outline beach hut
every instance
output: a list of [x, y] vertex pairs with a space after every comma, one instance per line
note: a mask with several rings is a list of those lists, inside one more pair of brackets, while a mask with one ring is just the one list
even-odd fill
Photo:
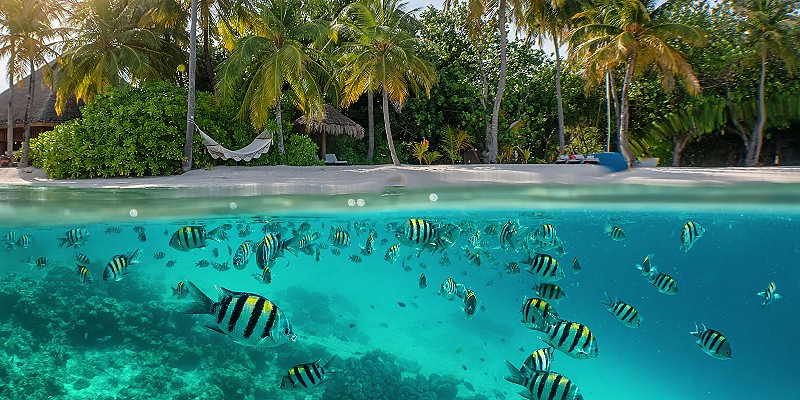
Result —
[[349, 118], [338, 111], [333, 106], [325, 104], [322, 116], [319, 120], [312, 119], [310, 120], [304, 115], [295, 120], [293, 124], [293, 129], [298, 132], [306, 132], [320, 136], [320, 159], [325, 160], [327, 152], [326, 145], [326, 135], [348, 135], [361, 140], [364, 136], [364, 128]]
[[[29, 116], [31, 123], [31, 138], [37, 137], [40, 133], [52, 130], [57, 125], [82, 116], [74, 95], [68, 100], [63, 115], [57, 115], [54, 106], [57, 95], [43, 82], [44, 74], [42, 68], [35, 72], [35, 83], [33, 101]], [[12, 107], [12, 114], [14, 118], [12, 149], [20, 149], [24, 138], [24, 118], [27, 101], [28, 87], [28, 76], [15, 85], [14, 97]], [[0, 94], [0, 154], [5, 154], [8, 148], [7, 137], [8, 116], [7, 107], [11, 90], [7, 89]]]

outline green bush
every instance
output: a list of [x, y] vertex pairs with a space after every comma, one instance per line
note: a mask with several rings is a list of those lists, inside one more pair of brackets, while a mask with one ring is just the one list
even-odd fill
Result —
[[[53, 178], [77, 178], [168, 175], [181, 173], [186, 119], [186, 91], [169, 83], [153, 82], [131, 87], [114, 89], [99, 95], [82, 109], [83, 118], [60, 125], [53, 131], [44, 133], [32, 141], [32, 156], [35, 166], [42, 168]], [[246, 122], [236, 119], [237, 105], [214, 98], [210, 93], [197, 92], [195, 121], [202, 130], [227, 148], [238, 149], [252, 142], [257, 133]], [[315, 165], [316, 146], [306, 137], [290, 135], [286, 145], [287, 153], [283, 158], [278, 153], [275, 144], [266, 155], [247, 163], [251, 165], [285, 164], [290, 165]], [[206, 152], [200, 135], [195, 135], [193, 146], [193, 168], [208, 168], [215, 165], [237, 165], [233, 160], [215, 160]]]

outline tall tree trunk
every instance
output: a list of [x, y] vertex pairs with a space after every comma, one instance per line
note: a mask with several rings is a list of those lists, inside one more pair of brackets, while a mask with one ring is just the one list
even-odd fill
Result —
[[607, 125], [607, 129], [606, 152], [610, 152], [610, 142], [612, 126], [611, 117], [611, 96], [610, 92], [611, 87], [610, 78], [610, 71], [606, 71], [605, 83], [606, 85], [606, 103]]
[[680, 167], [681, 160], [681, 154], [687, 143], [690, 138], [677, 138], [677, 137], [673, 139], [672, 160], [672, 167]]
[[628, 99], [630, 87], [632, 81], [636, 58], [636, 49], [631, 49], [628, 55], [625, 75], [621, 94], [620, 119], [619, 140], [620, 138], [620, 148], [623, 155], [626, 159], [629, 166], [632, 166], [634, 161], [634, 156], [630, 147], [628, 134], [629, 116], [629, 110]]
[[30, 111], [33, 105], [34, 98], [35, 78], [36, 71], [33, 59], [29, 59], [29, 64], [30, 72], [29, 81], [28, 94], [23, 124], [24, 124], [23, 146], [20, 164], [20, 166], [26, 167], [30, 165], [29, 159], [30, 145], [30, 133], [31, 128]]
[[211, 50], [210, 46], [209, 27], [205, 26], [203, 29], [203, 38], [204, 60], [204, 64], [209, 83], [211, 90], [215, 87], [215, 76], [212, 64]]
[[761, 55], [761, 65], [760, 78], [758, 90], [758, 97], [759, 113], [751, 135], [747, 150], [746, 166], [757, 166], [759, 162], [761, 149], [763, 141], [763, 136], [766, 119], [766, 108], [764, 96], [766, 68], [766, 51], [764, 50]]
[[373, 89], [369, 89], [367, 94], [368, 102], [368, 148], [367, 161], [372, 162], [374, 155], [375, 142], [374, 129], [374, 94], [372, 90]]
[[499, 113], [507, 77], [507, 49], [506, 14], [506, 0], [499, 0], [498, 9], [498, 29], [500, 33], [500, 66], [497, 91], [495, 97], [492, 115], [491, 130], [487, 142], [487, 147], [484, 154], [484, 162], [491, 163], [497, 162], [498, 150]]
[[619, 135], [620, 123], [620, 103], [617, 94], [615, 86], [615, 79], [613, 71], [609, 71], [610, 84], [611, 98], [613, 102], [614, 109], [616, 121], [615, 130], [615, 137], [617, 141], [617, 151], [621, 153], [621, 143]]
[[278, 146], [279, 152], [281, 156], [285, 155], [284, 140], [282, 121], [281, 99], [278, 98], [276, 109], [276, 120], [278, 132]]
[[555, 76], [556, 92], [557, 100], [558, 122], [559, 146], [559, 154], [563, 153], [565, 146], [565, 136], [564, 117], [562, 96], [561, 87], [561, 62], [559, 48], [558, 35], [554, 33], [551, 33], [554, 43], [556, 67]]
[[190, 44], [189, 59], [188, 82], [187, 117], [184, 150], [184, 161], [182, 165], [182, 171], [187, 172], [191, 170], [192, 166], [192, 152], [195, 124], [194, 126], [195, 103], [196, 63], [196, 44], [197, 40], [196, 33], [198, 0], [192, 0], [190, 14]]
[[[488, 112], [489, 85], [485, 62], [485, 56], [481, 46], [474, 46], [479, 59], [478, 63], [481, 79], [482, 89], [479, 101], [482, 107], [485, 132], [485, 137], [489, 138], [491, 134], [491, 119]], [[478, 40], [483, 40], [481, 35]]]
[[400, 163], [396, 153], [395, 147], [393, 141], [390, 125], [389, 118], [389, 108], [388, 95], [385, 89], [382, 92], [382, 104], [383, 112], [384, 126], [388, 143], [389, 148], [392, 161], [395, 166], [400, 166]]
[[[13, 160], [13, 141], [14, 137], [13, 133], [14, 131], [14, 118], [12, 110], [12, 107], [14, 99], [14, 93], [15, 91], [13, 77], [9, 70], [9, 97], [7, 107], [7, 147], [6, 152], [7, 156]], [[13, 62], [9, 59], [9, 67], [10, 69]]]

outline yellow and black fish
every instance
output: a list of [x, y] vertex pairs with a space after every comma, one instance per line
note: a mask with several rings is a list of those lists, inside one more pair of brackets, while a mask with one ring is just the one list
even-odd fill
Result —
[[542, 331], [545, 335], [542, 340], [562, 352], [576, 359], [583, 359], [594, 358], [598, 356], [598, 349], [595, 337], [585, 325], [576, 322], [560, 321], [553, 324], [545, 323], [545, 327]]
[[583, 400], [583, 396], [579, 392], [578, 387], [568, 378], [560, 374], [548, 371], [530, 371], [524, 365], [520, 371], [510, 363], [506, 361], [507, 368], [512, 375], [504, 377], [507, 381], [523, 386], [525, 389], [521, 390], [519, 394], [527, 399], [544, 400]]
[[771, 303], [773, 300], [782, 298], [781, 294], [776, 293], [776, 286], [774, 282], [770, 282], [766, 290], [762, 292], [757, 293], [757, 295], [764, 298], [764, 302], [761, 304], [762, 309]]
[[554, 351], [554, 347], [548, 347], [539, 349], [532, 352], [526, 359], [523, 363], [523, 366], [527, 368], [530, 371], [549, 371], [553, 356]]
[[191, 282], [186, 279], [185, 284], [189, 287], [189, 292], [196, 301], [183, 313], [192, 314], [209, 314], [214, 316], [214, 325], [205, 325], [214, 331], [224, 334], [238, 343], [245, 345], [255, 345], [267, 347], [272, 347], [296, 340], [297, 336], [292, 330], [292, 326], [285, 314], [273, 302], [262, 296], [255, 294], [243, 292], [234, 292], [216, 285], [219, 296], [219, 300], [215, 302], [203, 293]]
[[527, 296], [523, 302], [520, 312], [521, 314], [521, 322], [532, 329], [543, 331], [547, 324], [554, 324], [561, 321], [555, 308], [545, 300], [538, 298], [527, 298]]
[[26, 234], [20, 236], [17, 240], [16, 245], [17, 247], [26, 248], [30, 246], [31, 245], [31, 241], [32, 239], [30, 235]]
[[453, 300], [457, 297], [464, 298], [467, 290], [462, 284], [457, 284], [453, 279], [449, 277], [441, 284], [440, 290], [438, 294], [442, 296], [448, 300]]
[[350, 255], [348, 259], [354, 263], [360, 263], [363, 261], [361, 257], [357, 255]]
[[122, 280], [123, 276], [128, 273], [127, 268], [131, 265], [139, 262], [142, 251], [142, 249], [138, 249], [126, 254], [115, 255], [106, 265], [103, 276], [103, 280], [108, 280], [113, 278], [116, 282]]
[[259, 242], [256, 246], [255, 256], [258, 267], [262, 270], [265, 265], [272, 265], [278, 257], [282, 257], [284, 254], [284, 250], [292, 251], [287, 242], [282, 239], [280, 234], [267, 233], [262, 241]]
[[370, 233], [367, 238], [365, 244], [361, 249], [361, 254], [367, 256], [367, 255], [371, 255], [375, 248], [374, 245], [374, 237], [372, 233]]
[[172, 290], [172, 295], [177, 296], [179, 300], [180, 299], [184, 298], [187, 293], [188, 295], [188, 289], [182, 280], [180, 283], [179, 281], [176, 288], [171, 288]]
[[524, 269], [528, 272], [536, 276], [546, 282], [558, 281], [564, 277], [564, 272], [557, 260], [547, 254], [535, 253], [535, 255], [524, 262], [529, 265]]
[[400, 249], [398, 244], [394, 244], [396, 245], [393, 245], [386, 251], [384, 259], [388, 262], [393, 263], [399, 258], [400, 254]]
[[420, 289], [425, 289], [427, 286], [427, 281], [426, 277], [424, 273], [422, 273], [419, 278], [418, 284]]
[[513, 275], [519, 274], [521, 270], [519, 264], [516, 262], [510, 262], [510, 263], [506, 265], [505, 270], [508, 274]]
[[93, 283], [93, 278], [89, 273], [89, 271], [87, 267], [83, 265], [79, 265], [77, 268], [77, 275], [78, 275], [81, 282], [82, 283]]
[[237, 249], [234, 255], [233, 260], [233, 265], [237, 270], [241, 270], [245, 268], [248, 263], [252, 253], [253, 247], [251, 241], [247, 240], [241, 244]]
[[331, 226], [328, 240], [331, 245], [341, 248], [345, 248], [351, 246], [350, 233], [342, 227], [335, 228]]
[[636, 328], [640, 327], [640, 317], [638, 311], [630, 305], [616, 298], [612, 299], [606, 292], [606, 297], [605, 301], [601, 301], [601, 303], [607, 306], [607, 311], [625, 326], [632, 328]]
[[696, 343], [705, 352], [712, 357], [723, 360], [731, 359], [732, 357], [730, 342], [719, 332], [715, 330], [706, 328], [703, 323], [701, 331], [695, 324], [695, 331], [689, 333], [699, 338]]
[[437, 238], [437, 233], [432, 223], [423, 219], [413, 219], [413, 218], [404, 222], [396, 231], [395, 236], [400, 242], [401, 244], [417, 249], [422, 249], [431, 246], [436, 246]]
[[258, 281], [268, 284], [272, 282], [272, 279], [271, 268], [269, 265], [265, 265], [262, 269], [262, 270], [261, 274], [253, 274], [254, 278]]
[[606, 225], [604, 232], [615, 241], [622, 241], [626, 239], [626, 235], [622, 228], [615, 226]]
[[154, 259], [157, 260], [163, 259], [166, 255], [163, 251], [160, 251], [154, 254]]
[[46, 257], [43, 256], [33, 260], [32, 257], [29, 257], [27, 263], [31, 268], [32, 269], [41, 269], [46, 267], [50, 265], [50, 260]]
[[323, 365], [319, 365], [319, 360], [312, 363], [300, 364], [293, 367], [285, 373], [281, 381], [280, 387], [283, 389], [289, 389], [308, 388], [317, 386], [324, 382], [329, 378], [329, 374], [339, 372], [328, 367], [336, 356], [333, 356], [328, 362]]
[[220, 227], [207, 232], [204, 226], [186, 226], [179, 229], [172, 234], [169, 242], [169, 246], [180, 251], [188, 251], [199, 248], [203, 248], [207, 246], [209, 240], [220, 242], [227, 239], [225, 231]]
[[465, 257], [468, 261], [476, 266], [480, 266], [481, 264], [481, 257], [480, 252], [476, 249], [465, 248]]
[[641, 270], [643, 275], [645, 276], [649, 276], [653, 268], [652, 261], [654, 254], [648, 254], [643, 261], [644, 262], [640, 265], [641, 264], [636, 264], [637, 269]]
[[59, 248], [61, 248], [65, 245], [68, 247], [73, 247], [77, 248], [83, 246], [90, 236], [90, 232], [86, 229], [82, 228], [75, 228], [65, 232], [64, 237], [58, 239], [59, 241]]
[[87, 266], [91, 264], [90, 259], [85, 255], [81, 253], [76, 253], [75, 256], [75, 261], [80, 265], [87, 265]]
[[669, 295], [674, 295], [678, 293], [678, 287], [676, 282], [674, 278], [666, 274], [658, 272], [656, 268], [652, 266], [650, 274], [649, 273], [648, 277], [649, 282], [657, 288], [659, 292]]
[[546, 283], [542, 283], [534, 286], [534, 290], [539, 297], [549, 302], [556, 303], [562, 299], [566, 297], [566, 294], [560, 286], [554, 284]]
[[472, 290], [467, 289], [466, 293], [464, 297], [464, 311], [467, 318], [470, 319], [473, 317], [477, 310], [477, 300], [475, 295]]
[[507, 221], [502, 227], [499, 235], [500, 247], [503, 249], [510, 249], [517, 251], [517, 235], [521, 232], [519, 228], [519, 222]]
[[688, 252], [694, 245], [703, 235], [705, 233], [705, 229], [697, 223], [692, 221], [687, 221], [684, 225], [682, 229], [680, 237], [681, 241], [680, 248], [681, 251]]

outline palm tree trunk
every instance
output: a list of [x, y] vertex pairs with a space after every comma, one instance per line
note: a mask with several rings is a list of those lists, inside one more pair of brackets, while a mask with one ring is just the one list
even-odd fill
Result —
[[28, 96], [26, 106], [23, 123], [24, 127], [23, 146], [20, 166], [26, 167], [29, 166], [30, 138], [31, 123], [30, 118], [30, 111], [33, 105], [35, 82], [35, 76], [36, 72], [33, 59], [30, 59], [29, 66], [31, 72], [29, 78]]
[[215, 76], [212, 64], [209, 33], [209, 28], [207, 25], [203, 30], [203, 38], [204, 60], [204, 64], [210, 87], [212, 91], [215, 86]]
[[613, 103], [615, 116], [616, 120], [615, 131], [615, 137], [617, 141], [617, 148], [620, 153], [621, 151], [621, 144], [619, 136], [620, 120], [620, 104], [615, 87], [615, 79], [613, 71], [609, 71], [610, 84], [611, 98]]
[[372, 162], [374, 155], [375, 140], [374, 133], [374, 95], [372, 89], [369, 89], [367, 94], [368, 102], [368, 148], [367, 161]]
[[500, 66], [497, 89], [492, 114], [491, 130], [487, 142], [487, 148], [484, 154], [484, 162], [491, 163], [497, 162], [498, 148], [498, 138], [499, 114], [507, 76], [507, 43], [506, 20], [506, 0], [499, 0], [498, 9], [498, 28], [500, 35]]
[[198, 0], [191, 0], [190, 43], [188, 79], [187, 120], [184, 149], [184, 161], [182, 165], [182, 171], [187, 172], [191, 170], [192, 166], [192, 153], [194, 133], [195, 95], [196, 67], [196, 44], [197, 40], [196, 35], [197, 16]]
[[556, 67], [555, 78], [557, 102], [558, 118], [559, 150], [559, 154], [563, 153], [565, 146], [565, 138], [564, 117], [562, 96], [561, 87], [561, 63], [558, 38], [557, 34], [552, 34], [553, 41], [554, 43]]
[[760, 158], [760, 153], [763, 141], [763, 133], [766, 121], [766, 109], [764, 96], [766, 67], [766, 50], [762, 51], [761, 63], [760, 80], [758, 90], [758, 94], [759, 112], [758, 117], [754, 125], [753, 130], [747, 149], [746, 166], [757, 166]]
[[395, 166], [400, 166], [400, 163], [396, 153], [395, 147], [393, 141], [390, 125], [389, 118], [389, 109], [388, 94], [384, 88], [382, 91], [382, 102], [383, 112], [384, 126], [388, 143], [389, 148], [392, 161]]
[[626, 159], [629, 165], [632, 166], [634, 161], [634, 157], [630, 147], [628, 135], [629, 115], [629, 111], [628, 98], [630, 87], [632, 81], [636, 57], [636, 49], [631, 49], [628, 56], [625, 75], [621, 94], [620, 119], [619, 140], [620, 138], [620, 148], [623, 155]]
[[672, 157], [672, 167], [680, 167], [681, 159], [681, 154], [690, 137], [684, 138], [674, 138], [673, 142]]
[[[13, 77], [9, 70], [9, 98], [7, 106], [7, 146], [6, 153], [9, 158], [13, 160], [14, 119], [12, 111], [12, 106], [14, 99], [14, 86]], [[13, 61], [9, 60], [9, 67], [10, 69]]]
[[278, 134], [278, 146], [279, 152], [282, 156], [285, 155], [284, 140], [282, 122], [282, 118], [281, 101], [279, 97], [276, 107], [276, 118]]

